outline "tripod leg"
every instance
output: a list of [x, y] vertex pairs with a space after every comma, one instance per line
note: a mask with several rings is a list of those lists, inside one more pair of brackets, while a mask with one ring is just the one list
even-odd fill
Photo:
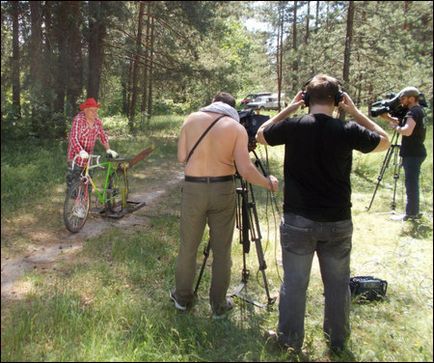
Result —
[[399, 147], [398, 143], [399, 135], [395, 130], [392, 136], [391, 141], [391, 145], [387, 151], [382, 165], [380, 171], [379, 175], [377, 179], [378, 181], [375, 188], [374, 192], [369, 205], [367, 208], [368, 212], [369, 211], [372, 205], [379, 186], [383, 178], [385, 172], [390, 162], [391, 158], [394, 153], [395, 149]]
[[265, 260], [261, 243], [259, 239], [255, 241], [255, 242], [257, 254], [259, 266], [259, 270], [261, 271], [263, 279], [264, 284], [264, 288], [266, 292], [267, 297], [268, 305], [272, 305], [276, 300], [276, 298], [272, 298], [270, 295], [268, 283], [265, 272], [266, 267], [267, 268]]
[[388, 166], [395, 147], [395, 145], [391, 145], [388, 150], [387, 152], [381, 168], [380, 171], [379, 175], [377, 178], [377, 183], [373, 194], [369, 205], [367, 208], [368, 212], [369, 211], [372, 205], [378, 189], [381, 182], [383, 178], [385, 172]]
[[401, 160], [399, 156], [399, 147], [397, 147], [396, 150], [394, 157], [394, 185], [393, 198], [391, 203], [391, 207], [394, 212], [396, 208], [396, 199], [397, 185], [400, 175], [401, 164]]
[[202, 264], [200, 272], [198, 278], [195, 288], [194, 293], [194, 295], [197, 295], [197, 293], [200, 283], [202, 277], [206, 264], [206, 262], [209, 256], [210, 247], [210, 243], [209, 240], [204, 250], [204, 260]]
[[250, 190], [252, 199], [252, 203], [249, 206], [249, 210], [250, 214], [249, 217], [252, 225], [251, 232], [251, 237], [255, 244], [258, 260], [259, 266], [259, 270], [261, 271], [268, 302], [269, 305], [273, 304], [276, 300], [275, 298], [271, 298], [269, 290], [268, 283], [266, 276], [265, 271], [267, 267], [265, 260], [261, 242], [262, 238], [260, 230], [258, 214], [257, 213], [256, 205], [252, 187], [250, 184]]
[[[243, 203], [242, 207], [244, 212], [241, 216], [245, 219], [242, 224], [247, 231], [246, 232], [250, 231], [250, 240], [255, 243], [259, 266], [259, 270], [261, 271], [264, 283], [264, 287], [266, 292], [268, 306], [274, 303], [276, 299], [275, 298], [271, 298], [267, 279], [265, 272], [266, 268], [267, 268], [261, 243], [261, 239], [262, 239], [259, 225], [259, 221], [252, 186], [247, 183], [243, 189]], [[247, 285], [249, 274], [246, 268], [246, 263], [245, 259], [246, 251], [243, 251], [243, 266], [242, 283], [233, 295], [240, 296], [239, 294], [243, 288]], [[264, 305], [246, 298], [243, 295], [243, 299], [259, 307], [264, 307]], [[249, 189], [250, 189], [251, 202], [248, 201]], [[242, 240], [244, 244], [246, 241]]]

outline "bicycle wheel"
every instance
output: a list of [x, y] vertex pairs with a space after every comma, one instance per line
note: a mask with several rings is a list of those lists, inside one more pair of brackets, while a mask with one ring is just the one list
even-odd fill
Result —
[[90, 207], [90, 195], [89, 191], [88, 184], [82, 181], [78, 181], [71, 186], [67, 193], [64, 204], [64, 223], [67, 229], [71, 232], [75, 233], [79, 231], [84, 225], [86, 221], [89, 211]]
[[126, 169], [119, 168], [114, 172], [112, 173], [109, 180], [109, 184], [107, 192], [107, 208], [110, 212], [115, 213], [119, 213], [127, 208], [128, 188], [128, 181], [126, 171]]

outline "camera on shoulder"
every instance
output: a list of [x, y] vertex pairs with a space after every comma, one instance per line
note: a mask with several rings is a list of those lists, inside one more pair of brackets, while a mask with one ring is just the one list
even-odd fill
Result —
[[[402, 121], [408, 111], [408, 108], [401, 105], [399, 95], [400, 94], [392, 93], [387, 95], [385, 100], [378, 101], [371, 104], [370, 115], [372, 117], [376, 117], [383, 114], [388, 113], [393, 117], [395, 117]], [[425, 97], [423, 93], [420, 93], [418, 103], [423, 107], [428, 107]]]

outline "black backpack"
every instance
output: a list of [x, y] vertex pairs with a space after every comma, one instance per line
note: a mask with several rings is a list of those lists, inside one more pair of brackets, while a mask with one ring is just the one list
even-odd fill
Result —
[[387, 281], [376, 278], [372, 276], [356, 276], [350, 278], [350, 288], [352, 297], [360, 296], [364, 300], [372, 301], [381, 300], [385, 297], [387, 289]]

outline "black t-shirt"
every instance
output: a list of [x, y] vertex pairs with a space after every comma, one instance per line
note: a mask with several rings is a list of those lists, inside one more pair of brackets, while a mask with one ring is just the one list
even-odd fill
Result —
[[351, 218], [351, 189], [350, 176], [352, 164], [352, 149], [358, 150], [364, 153], [372, 151], [380, 143], [380, 136], [353, 122], [345, 123], [339, 120], [323, 114], [315, 114], [285, 120], [278, 124], [268, 126], [264, 131], [265, 139], [270, 146], [285, 144], [284, 179], [284, 211], [294, 213], [316, 221], [337, 221]]
[[423, 157], [427, 155], [424, 143], [426, 135], [426, 128], [424, 124], [424, 118], [425, 116], [422, 108], [419, 104], [409, 109], [409, 110], [404, 118], [403, 124], [405, 125], [408, 118], [413, 118], [416, 124], [411, 135], [409, 136], [402, 136], [402, 143], [400, 151], [400, 157]]

